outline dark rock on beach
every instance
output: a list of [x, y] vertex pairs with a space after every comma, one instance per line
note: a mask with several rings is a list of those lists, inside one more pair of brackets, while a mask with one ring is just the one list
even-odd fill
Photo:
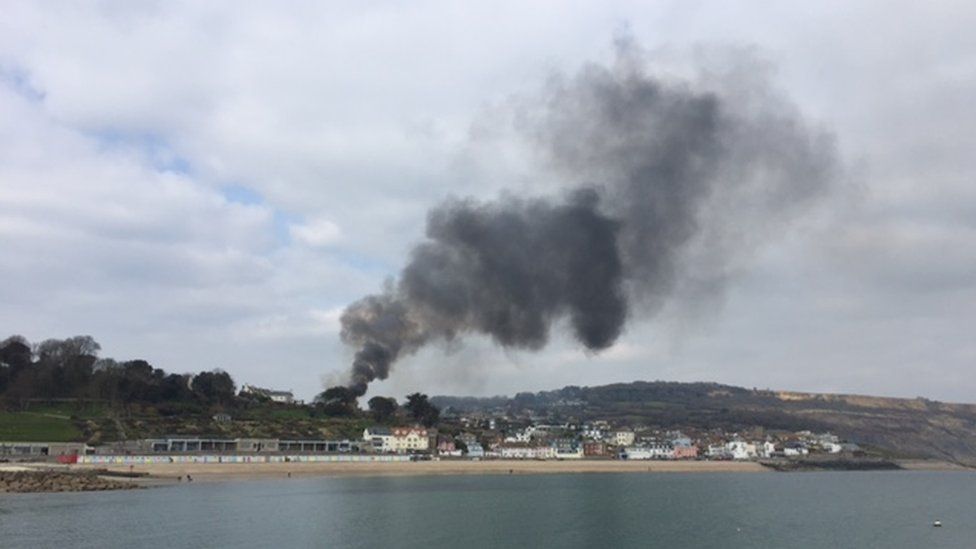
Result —
[[115, 490], [139, 488], [135, 484], [101, 478], [96, 471], [76, 472], [54, 471], [42, 471], [30, 471], [0, 472], [0, 492], [70, 492]]
[[898, 470], [902, 469], [897, 463], [884, 459], [861, 458], [839, 459], [806, 458], [808, 459], [776, 459], [759, 461], [763, 466], [781, 472], [822, 471], [857, 471], [880, 470]]

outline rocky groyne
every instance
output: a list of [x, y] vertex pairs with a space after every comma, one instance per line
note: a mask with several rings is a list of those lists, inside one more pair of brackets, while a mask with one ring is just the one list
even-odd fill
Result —
[[866, 471], [889, 470], [899, 470], [903, 469], [897, 463], [890, 460], [877, 458], [803, 458], [799, 459], [781, 459], [761, 460], [760, 464], [768, 468], [781, 472], [826, 471]]
[[71, 492], [117, 490], [131, 489], [140, 487], [132, 483], [101, 478], [97, 471], [74, 472], [45, 470], [35, 471], [0, 471], [0, 492], [17, 492], [21, 493], [38, 492]]

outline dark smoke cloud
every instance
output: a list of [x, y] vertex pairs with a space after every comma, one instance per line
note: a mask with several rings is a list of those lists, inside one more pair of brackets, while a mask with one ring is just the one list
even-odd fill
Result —
[[567, 318], [577, 340], [594, 352], [614, 344], [632, 312], [651, 311], [668, 297], [679, 277], [714, 278], [737, 253], [795, 215], [829, 186], [835, 165], [830, 136], [809, 130], [795, 111], [761, 87], [745, 95], [742, 86], [696, 89], [692, 84], [658, 79], [646, 73], [635, 45], [621, 40], [614, 66], [587, 65], [575, 77], [553, 81], [544, 97], [522, 120], [522, 127], [571, 190], [557, 197], [525, 199], [506, 196], [490, 203], [452, 199], [436, 208], [428, 215], [426, 240], [415, 247], [399, 278], [383, 292], [351, 304], [342, 315], [342, 341], [357, 347], [349, 385], [361, 395], [373, 379], [386, 379], [395, 360], [434, 340], [451, 340], [472, 332], [487, 335], [506, 348], [542, 349], [556, 320]]

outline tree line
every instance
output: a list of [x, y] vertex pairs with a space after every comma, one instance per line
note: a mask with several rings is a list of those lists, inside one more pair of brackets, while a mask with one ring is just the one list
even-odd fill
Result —
[[64, 339], [48, 339], [32, 345], [25, 337], [14, 335], [0, 342], [0, 399], [9, 405], [38, 400], [70, 399], [107, 401], [111, 403], [193, 403], [209, 405], [231, 404], [235, 398], [235, 384], [230, 375], [219, 369], [201, 372], [195, 375], [168, 373], [142, 359], [123, 361], [97, 357], [101, 347], [91, 336], [77, 336]]
[[[402, 409], [395, 399], [391, 397], [376, 396], [370, 399], [367, 403], [370, 416], [379, 423], [390, 423], [402, 418], [409, 419], [428, 427], [436, 425], [440, 417], [440, 410], [430, 402], [427, 395], [417, 392], [407, 396]], [[354, 392], [345, 386], [336, 386], [325, 390], [316, 397], [314, 404], [326, 415], [337, 417], [355, 417], [363, 415], [357, 404], [357, 398]]]
[[[69, 399], [106, 401], [118, 407], [134, 403], [156, 405], [193, 405], [209, 407], [234, 408], [262, 403], [263, 396], [236, 393], [236, 385], [230, 374], [219, 369], [191, 374], [168, 373], [142, 359], [123, 361], [97, 356], [102, 347], [90, 336], [77, 336], [64, 339], [48, 339], [34, 344], [22, 336], [13, 335], [0, 342], [0, 403], [7, 407], [17, 407], [33, 401]], [[439, 409], [429, 402], [427, 395], [420, 393], [409, 394], [402, 408], [394, 398], [378, 396], [368, 400], [368, 413], [360, 409], [355, 395], [347, 387], [331, 387], [319, 394], [311, 405], [314, 413], [331, 417], [363, 417], [367, 414], [377, 422], [388, 423], [404, 419], [432, 426], [439, 421]]]

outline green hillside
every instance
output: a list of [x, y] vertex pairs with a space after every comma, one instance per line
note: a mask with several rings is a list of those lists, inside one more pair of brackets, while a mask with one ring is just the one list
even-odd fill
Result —
[[44, 413], [28, 412], [0, 412], [0, 441], [33, 441], [56, 442], [68, 442], [85, 440], [82, 431], [78, 429], [73, 420], [68, 416]]

